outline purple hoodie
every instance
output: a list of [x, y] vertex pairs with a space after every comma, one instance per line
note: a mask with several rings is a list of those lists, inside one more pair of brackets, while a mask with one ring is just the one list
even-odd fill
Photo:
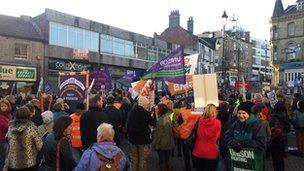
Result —
[[102, 161], [98, 159], [95, 153], [95, 151], [100, 154], [101, 154], [107, 158], [112, 158], [121, 151], [123, 154], [123, 158], [120, 160], [119, 165], [120, 169], [118, 170], [129, 170], [128, 168], [130, 163], [129, 162], [122, 150], [116, 146], [117, 145], [113, 142], [102, 142], [98, 143], [94, 143], [89, 149], [85, 150], [80, 160], [80, 161], [75, 169], [75, 171], [99, 171], [100, 168], [102, 164]]

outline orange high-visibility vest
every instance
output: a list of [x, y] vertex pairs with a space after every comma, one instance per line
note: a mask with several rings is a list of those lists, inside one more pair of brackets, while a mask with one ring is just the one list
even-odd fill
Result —
[[72, 147], [77, 148], [83, 147], [82, 146], [81, 138], [80, 125], [80, 119], [81, 115], [72, 114], [70, 117], [72, 118], [71, 131], [71, 143]]
[[191, 109], [183, 109], [182, 107], [181, 111], [180, 111], [183, 118], [183, 122], [178, 128], [178, 133], [180, 137], [180, 138], [184, 139], [188, 138], [192, 131], [197, 121], [200, 116], [198, 115], [192, 115], [191, 113]]

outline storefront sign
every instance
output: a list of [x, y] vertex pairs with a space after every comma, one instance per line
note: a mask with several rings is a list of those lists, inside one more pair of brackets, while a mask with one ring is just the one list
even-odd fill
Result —
[[87, 75], [75, 74], [77, 75], [59, 75], [59, 81], [60, 97], [68, 101], [83, 102], [85, 98], [85, 93], [87, 85], [86, 84], [86, 79]]
[[73, 59], [77, 59], [88, 60], [89, 56], [89, 51], [88, 50], [80, 49], [73, 49], [73, 54], [72, 55]]
[[7, 65], [0, 65], [0, 80], [11, 81], [36, 81], [36, 68], [28, 67], [13, 66]]
[[263, 170], [263, 158], [262, 153], [255, 152], [254, 149], [243, 149], [239, 152], [235, 152], [233, 149], [229, 148], [229, 153], [231, 165], [231, 170], [234, 171], [244, 170], [249, 171], [258, 171]]
[[86, 70], [92, 66], [91, 64], [85, 63], [76, 62], [72, 61], [56, 60], [50, 59], [49, 62], [49, 69], [63, 71], [72, 71], [79, 72], [85, 70]]

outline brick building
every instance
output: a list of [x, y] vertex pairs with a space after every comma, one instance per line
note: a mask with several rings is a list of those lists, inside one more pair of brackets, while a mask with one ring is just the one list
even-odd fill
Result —
[[15, 17], [0, 15], [0, 83], [0, 95], [4, 96], [9, 94], [12, 92], [23, 92], [27, 94], [36, 93], [40, 78], [41, 78], [41, 71], [43, 70], [44, 48], [43, 41], [43, 37], [39, 29], [35, 23], [31, 21], [31, 17], [27, 16]]

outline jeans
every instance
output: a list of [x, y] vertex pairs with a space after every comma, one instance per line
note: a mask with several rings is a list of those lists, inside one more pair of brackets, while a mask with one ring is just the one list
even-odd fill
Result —
[[157, 150], [157, 151], [159, 158], [159, 165], [162, 166], [167, 165], [169, 164], [170, 152], [172, 150]]
[[[185, 165], [185, 167], [187, 171], [191, 171], [191, 165], [190, 158], [191, 160], [192, 153], [191, 149], [190, 149], [183, 143], [182, 142], [183, 157]], [[194, 166], [194, 161], [193, 164]]]
[[148, 160], [150, 153], [150, 144], [146, 145], [137, 145], [131, 144], [130, 147], [131, 166], [131, 170], [134, 171], [148, 171]]
[[1, 153], [0, 158], [0, 170], [2, 170], [4, 166], [7, 152], [7, 144], [5, 141], [4, 143], [0, 143], [0, 155]]
[[72, 154], [75, 162], [78, 163], [79, 162], [82, 155], [82, 150], [79, 148], [71, 148], [72, 150]]

